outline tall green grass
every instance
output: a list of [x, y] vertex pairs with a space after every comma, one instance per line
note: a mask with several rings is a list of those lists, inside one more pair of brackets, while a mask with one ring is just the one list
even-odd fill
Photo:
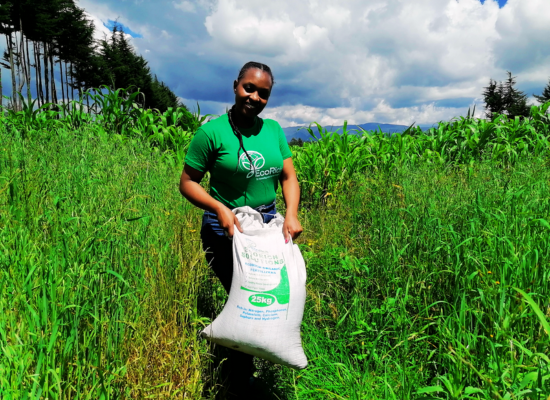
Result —
[[0, 333], [2, 345], [0, 355], [0, 397], [8, 399], [85, 399], [142, 398], [156, 394], [168, 393], [187, 398], [200, 395], [203, 380], [200, 373], [207, 346], [197, 340], [196, 329], [201, 323], [195, 304], [205, 273], [200, 246], [194, 234], [200, 213], [183, 201], [177, 190], [178, 174], [161, 154], [151, 151], [148, 144], [135, 141], [121, 143], [101, 129], [34, 131], [31, 139], [4, 125], [0, 130]]
[[[550, 185], [547, 106], [532, 109], [531, 119], [508, 121], [504, 116], [493, 122], [465, 118], [442, 124], [425, 134], [413, 129], [401, 136], [379, 133], [332, 135], [320, 127], [321, 140], [292, 150], [304, 197], [300, 215], [305, 231], [298, 241], [308, 264], [308, 295], [303, 326], [303, 342], [310, 364], [306, 370], [294, 371], [258, 360], [258, 374], [270, 392], [262, 398], [295, 399], [521, 399], [546, 399], [550, 394], [550, 264]], [[0, 398], [13, 399], [211, 398], [224, 392], [218, 373], [224, 354], [198, 338], [198, 331], [222, 309], [226, 295], [205, 264], [199, 240], [200, 212], [180, 197], [177, 186], [192, 129], [177, 125], [178, 119], [135, 108], [129, 99], [112, 92], [103, 107], [112, 117], [86, 113], [84, 103], [71, 103], [72, 110], [26, 110], [0, 118]], [[125, 117], [122, 102], [135, 109], [132, 118], [118, 124]], [[277, 206], [285, 211], [280, 193]]]
[[417, 169], [403, 168], [389, 173], [358, 177], [341, 198], [329, 197], [322, 211], [313, 210], [301, 213], [305, 229], [302, 248], [308, 267], [308, 298], [304, 322], [304, 343], [310, 362], [308, 369], [300, 372], [280, 370], [289, 398], [304, 399], [436, 398], [440, 399], [547, 398], [550, 394], [549, 326], [550, 306], [550, 177], [548, 160], [533, 159], [512, 169], [496, 167], [488, 162], [469, 167], [450, 168], [427, 166]]

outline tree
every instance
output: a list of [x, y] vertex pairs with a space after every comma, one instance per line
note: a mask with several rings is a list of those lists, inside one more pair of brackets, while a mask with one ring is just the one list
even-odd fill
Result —
[[153, 98], [151, 104], [154, 104], [154, 108], [156, 108], [162, 112], [166, 111], [167, 109], [171, 107], [173, 108], [184, 107], [177, 97], [169, 88], [165, 83], [158, 80], [156, 74], [152, 84], [152, 88]]
[[14, 19], [14, 12], [15, 6], [13, 1], [5, 1], [0, 6], [0, 33], [6, 35], [6, 41], [7, 49], [3, 56], [3, 61], [2, 66], [11, 71], [12, 85], [12, 107], [17, 110], [17, 97], [15, 96], [16, 90], [15, 63], [14, 59], [15, 47], [12, 36], [16, 30], [16, 23]]
[[301, 138], [295, 139], [297, 138], [292, 138], [290, 142], [289, 141], [289, 146], [294, 146], [303, 147], [304, 142], [303, 141]]
[[539, 102], [543, 104], [549, 102], [550, 102], [550, 78], [549, 81], [547, 85], [544, 89], [541, 95], [534, 95], [534, 96]]
[[[137, 54], [120, 26], [116, 24], [110, 37], [98, 43], [94, 38], [94, 25], [87, 17], [83, 9], [77, 7], [74, 0], [0, 0], [0, 34], [5, 36], [6, 45], [4, 55], [0, 54], [0, 77], [2, 67], [11, 71], [12, 108], [20, 109], [17, 92], [22, 92], [26, 85], [26, 96], [30, 101], [35, 90], [39, 105], [49, 102], [58, 103], [56, 84], [60, 84], [62, 102], [69, 101], [76, 90], [81, 95], [85, 90], [98, 88], [105, 84], [114, 89], [125, 88], [143, 93], [140, 97], [144, 107], [157, 108], [161, 111], [182, 106], [178, 98], [168, 86], [152, 75], [147, 62], [142, 56]], [[0, 107], [1, 103], [2, 88], [0, 79]]]
[[504, 91], [502, 83], [499, 83], [490, 79], [489, 85], [485, 89], [483, 93], [486, 111], [487, 118], [492, 119], [498, 114], [503, 113], [504, 109], [503, 91]]
[[143, 94], [143, 106], [147, 108], [155, 108], [165, 112], [170, 107], [179, 107], [181, 105], [176, 95], [171, 91], [167, 85], [152, 76], [150, 69], [146, 60], [140, 55], [136, 54], [135, 50], [127, 38], [122, 28], [119, 24], [115, 23], [112, 30], [112, 34], [109, 40], [106, 38], [101, 41], [99, 52], [102, 59], [105, 70], [105, 83], [113, 89], [123, 88], [130, 89], [131, 92], [138, 90]]
[[[93, 38], [94, 26], [92, 22], [86, 18], [84, 10], [73, 5], [61, 18], [62, 29], [56, 39], [57, 47], [57, 53], [59, 57], [59, 66], [62, 86], [63, 84], [63, 63], [65, 67], [65, 84], [67, 100], [69, 100], [69, 95], [74, 93], [75, 86], [79, 93], [84, 89], [96, 88], [105, 83], [103, 69], [103, 65], [97, 51], [97, 45]], [[74, 81], [74, 77], [70, 74], [73, 81], [69, 86], [69, 79], [68, 72], [70, 68], [69, 65], [83, 68], [90, 71], [83, 76], [80, 85], [75, 85]], [[69, 94], [69, 87], [72, 88]]]
[[492, 120], [499, 114], [505, 114], [512, 119], [516, 117], [529, 117], [530, 108], [527, 104], [527, 95], [523, 92], [515, 88], [516, 82], [515, 78], [509, 70], [507, 81], [498, 83], [491, 79], [488, 86], [483, 89], [485, 89], [483, 93], [487, 117]]

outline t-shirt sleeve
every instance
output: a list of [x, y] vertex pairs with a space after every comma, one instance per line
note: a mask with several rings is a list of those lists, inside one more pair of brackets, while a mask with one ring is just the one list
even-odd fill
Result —
[[292, 157], [292, 153], [287, 142], [285, 134], [283, 130], [277, 122], [277, 124], [279, 140], [279, 144], [280, 150], [283, 160], [285, 160], [291, 157]]
[[185, 158], [185, 164], [204, 173], [210, 169], [214, 154], [214, 148], [212, 140], [202, 128], [199, 128], [191, 142]]

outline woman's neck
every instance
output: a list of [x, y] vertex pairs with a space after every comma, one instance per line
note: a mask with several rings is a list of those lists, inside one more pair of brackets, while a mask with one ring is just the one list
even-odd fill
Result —
[[232, 110], [232, 118], [235, 125], [239, 128], [245, 129], [252, 128], [255, 124], [255, 117], [251, 119], [250, 119], [239, 113]]

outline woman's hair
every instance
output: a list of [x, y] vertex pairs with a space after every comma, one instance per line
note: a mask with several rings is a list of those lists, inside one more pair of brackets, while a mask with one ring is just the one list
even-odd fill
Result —
[[[251, 169], [255, 170], [255, 166], [250, 156], [244, 147], [242, 136], [242, 134], [238, 128], [234, 123], [232, 118], [233, 106], [228, 112], [228, 119], [234, 133], [237, 137], [239, 141], [239, 148], [237, 154], [237, 165], [235, 173], [238, 171], [240, 155], [240, 150], [242, 149], [249, 161]], [[245, 64], [241, 69], [238, 76], [237, 81], [240, 81], [248, 70], [254, 68], [264, 71], [270, 75], [272, 83], [272, 85], [275, 83], [273, 75], [269, 66], [261, 63], [250, 61]], [[262, 119], [260, 123], [263, 124]], [[260, 128], [261, 131], [261, 125]]]
[[252, 61], [245, 63], [244, 65], [239, 72], [238, 76], [237, 81], [240, 81], [248, 70], [254, 68], [264, 71], [270, 75], [272, 81], [272, 85], [275, 83], [273, 74], [269, 66], [265, 65], [265, 64]]

